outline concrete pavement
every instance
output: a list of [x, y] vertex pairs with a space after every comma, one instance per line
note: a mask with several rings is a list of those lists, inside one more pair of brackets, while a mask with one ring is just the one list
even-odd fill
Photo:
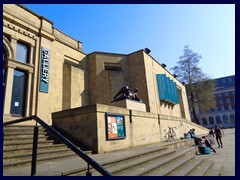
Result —
[[215, 148], [216, 152], [216, 153], [211, 152], [210, 157], [214, 162], [214, 168], [217, 169], [221, 169], [219, 176], [235, 176], [235, 128], [233, 129], [224, 129], [224, 135], [222, 138], [223, 148], [218, 148], [218, 145], [215, 139], [215, 144], [213, 147]]
[[[214, 147], [218, 153], [213, 153], [212, 151], [210, 155], [203, 155], [208, 156], [215, 162], [213, 168], [217, 171], [222, 170], [217, 174], [220, 176], [235, 176], [235, 129], [224, 129], [224, 135], [222, 139], [223, 144], [223, 148], [218, 148], [216, 141]], [[42, 176], [59, 175], [63, 172], [71, 171], [72, 170], [82, 168], [86, 168], [88, 164], [79, 157], [73, 157], [56, 161], [41, 163], [37, 164], [37, 171], [36, 176]], [[107, 162], [114, 159], [116, 160], [121, 158], [130, 156], [133, 154], [148, 151], [150, 149], [154, 149], [158, 148], [165, 143], [160, 143], [158, 144], [150, 145], [148, 146], [138, 147], [111, 152], [102, 154], [96, 154], [90, 155], [94, 160], [100, 164]], [[12, 169], [3, 169], [3, 176], [29, 176], [31, 171], [30, 165], [25, 167], [19, 167]]]

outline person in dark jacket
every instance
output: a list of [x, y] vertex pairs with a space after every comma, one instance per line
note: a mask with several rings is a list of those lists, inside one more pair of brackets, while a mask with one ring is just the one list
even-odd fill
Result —
[[216, 153], [216, 150], [212, 147], [210, 142], [209, 141], [208, 137], [204, 136], [203, 135], [202, 139], [204, 142], [206, 146], [207, 147], [208, 147], [213, 150], [214, 153]]
[[209, 131], [209, 135], [213, 136], [214, 138], [214, 129], [212, 129]]
[[214, 133], [215, 131], [216, 140], [218, 144], [218, 148], [220, 148], [220, 144], [222, 149], [223, 148], [222, 139], [221, 141], [222, 136], [222, 132], [220, 128], [216, 125], [215, 124]]

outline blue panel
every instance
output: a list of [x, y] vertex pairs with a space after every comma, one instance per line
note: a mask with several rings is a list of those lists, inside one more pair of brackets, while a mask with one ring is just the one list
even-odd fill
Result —
[[177, 104], [179, 103], [177, 90], [176, 83], [164, 74], [158, 74], [156, 75], [157, 79], [158, 91], [160, 100], [163, 100], [168, 102], [172, 104]]
[[179, 103], [178, 92], [177, 87], [175, 81], [174, 84], [175, 88], [174, 92], [175, 96], [175, 101], [177, 105]]
[[164, 100], [165, 98], [165, 92], [164, 94], [165, 89], [163, 88], [165, 88], [164, 83], [164, 75], [162, 74], [157, 74], [157, 79], [158, 89], [160, 100]]
[[170, 80], [171, 94], [171, 100], [173, 104], [176, 104], [175, 100], [175, 96], [174, 89], [175, 88], [174, 85], [173, 80]]
[[165, 76], [164, 80], [165, 82], [165, 86], [166, 92], [165, 90], [166, 95], [166, 99], [165, 100], [171, 103], [170, 94], [169, 80], [169, 78]]
[[48, 93], [49, 77], [49, 72], [50, 66], [49, 68], [50, 62], [50, 50], [42, 47], [41, 56], [41, 64], [40, 81], [40, 92], [43, 92]]

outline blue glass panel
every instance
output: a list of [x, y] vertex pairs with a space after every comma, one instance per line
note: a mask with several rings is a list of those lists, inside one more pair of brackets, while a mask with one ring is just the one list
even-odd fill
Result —
[[28, 46], [19, 42], [17, 43], [16, 56], [16, 60], [24, 63], [28, 63]]
[[25, 97], [26, 79], [26, 73], [22, 71], [14, 70], [14, 74], [13, 85], [12, 91], [11, 108], [10, 113], [13, 114], [15, 114], [24, 115], [25, 101]]

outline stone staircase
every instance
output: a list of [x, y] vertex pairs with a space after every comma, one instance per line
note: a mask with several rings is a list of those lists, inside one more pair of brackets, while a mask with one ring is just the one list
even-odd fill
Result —
[[[178, 140], [178, 141], [162, 143], [154, 145], [136, 147], [102, 154], [91, 154], [91, 151], [84, 151], [91, 157], [105, 168], [109, 172], [114, 176], [219, 176], [220, 170], [209, 157], [209, 155], [196, 155], [198, 151], [197, 147], [193, 145], [193, 140]], [[86, 176], [87, 168], [87, 163], [72, 152], [64, 145], [56, 142], [41, 128], [39, 128], [38, 153], [38, 160], [37, 158], [38, 168], [42, 169], [35, 175], [40, 176]], [[32, 153], [33, 131], [33, 126], [6, 126], [4, 129], [4, 137], [3, 168], [5, 173], [8, 174], [21, 175], [21, 173], [16, 173], [18, 168], [22, 168], [22, 166], [30, 167]], [[92, 176], [102, 176], [98, 172], [90, 167], [90, 169]], [[61, 164], [62, 168], [55, 166]], [[48, 167], [50, 163], [52, 167]], [[60, 168], [61, 170], [55, 169]]]
[[[23, 165], [29, 166], [30, 163], [31, 165], [32, 157], [33, 136], [34, 130], [34, 126], [4, 126], [3, 133], [4, 131], [3, 146], [3, 168], [15, 168], [19, 166], [25, 166]], [[38, 138], [37, 161], [39, 163], [59, 159], [71, 157], [78, 156], [63, 144], [54, 140], [42, 127], [39, 127]], [[91, 153], [91, 151], [85, 151], [85, 153]]]
[[[215, 171], [214, 173], [211, 172], [211, 168], [214, 164], [213, 161], [209, 160], [209, 156], [206, 155], [196, 156], [197, 149], [196, 146], [190, 145], [179, 147], [180, 148], [175, 150], [176, 146], [168, 145], [170, 146], [160, 147], [156, 149], [147, 151], [143, 153], [137, 154], [120, 159], [111, 161], [104, 163], [99, 163], [114, 176], [209, 176], [207, 175], [217, 176], [218, 172]], [[81, 168], [83, 169], [78, 169], [68, 172], [62, 173], [62, 175], [69, 176], [85, 176], [87, 168]], [[93, 169], [91, 169], [92, 176], [102, 176], [98, 172]]]

